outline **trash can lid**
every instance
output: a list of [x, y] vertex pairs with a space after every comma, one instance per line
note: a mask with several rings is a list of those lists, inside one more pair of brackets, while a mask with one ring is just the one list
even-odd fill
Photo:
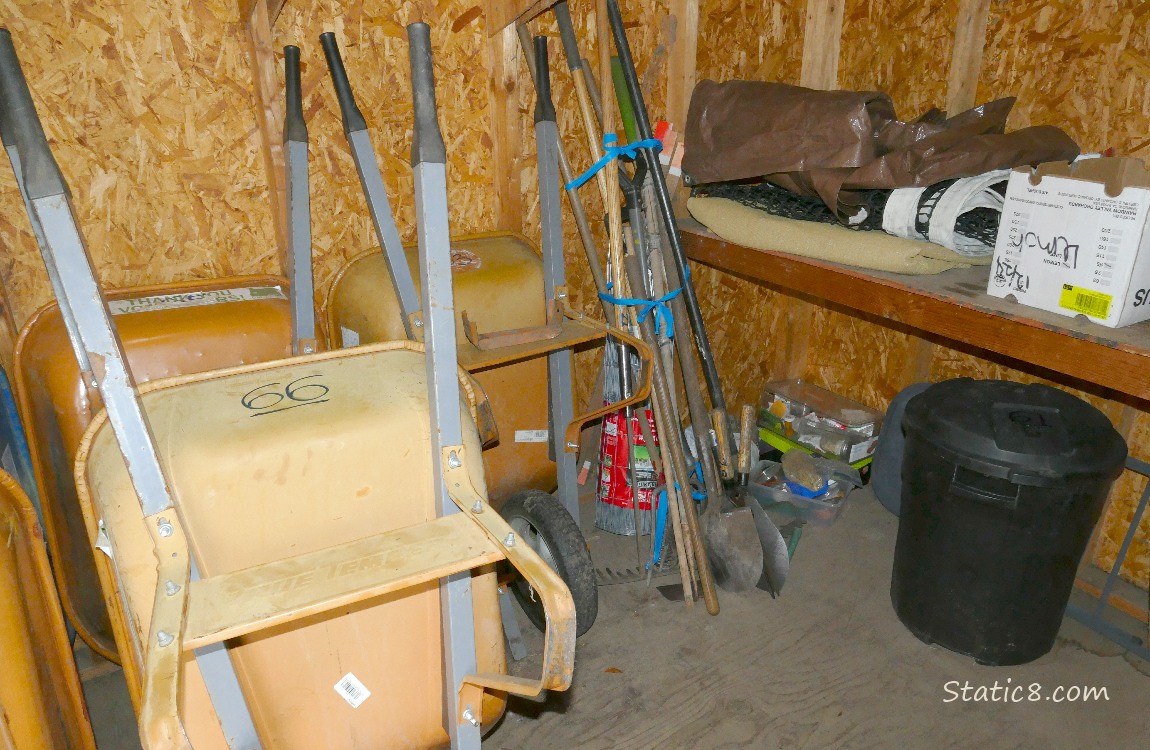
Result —
[[923, 440], [938, 448], [949, 461], [992, 477], [1007, 479], [1020, 485], [1049, 486], [1078, 478], [1117, 477], [1127, 456], [1126, 442], [1097, 408], [1065, 391], [1041, 384], [1023, 384], [1006, 381], [959, 378], [936, 383], [907, 403], [902, 425], [909, 440]]

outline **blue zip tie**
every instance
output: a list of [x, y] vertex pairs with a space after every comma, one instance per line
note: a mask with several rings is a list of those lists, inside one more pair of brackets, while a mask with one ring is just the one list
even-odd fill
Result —
[[598, 294], [599, 299], [621, 306], [638, 307], [637, 322], [641, 325], [652, 311], [655, 315], [654, 326], [655, 335], [659, 335], [661, 331], [661, 325], [666, 327], [666, 337], [671, 340], [674, 336], [674, 318], [671, 310], [667, 303], [683, 291], [681, 287], [654, 300], [645, 300], [634, 298], [626, 298], [616, 297], [603, 293]]
[[[672, 340], [674, 336], [674, 318], [671, 310], [667, 303], [683, 291], [681, 287], [655, 300], [646, 300], [616, 297], [603, 293], [596, 295], [602, 300], [617, 305], [638, 307], [637, 323], [642, 324], [646, 319], [647, 315], [653, 311], [655, 315], [654, 331], [657, 336], [661, 331], [661, 324], [665, 325], [667, 338]], [[608, 282], [606, 286], [609, 292], [613, 287], [613, 282]], [[692, 278], [688, 267], [687, 272], [687, 279]]]
[[603, 138], [603, 143], [605, 155], [578, 177], [565, 185], [565, 189], [570, 190], [577, 188], [583, 185], [610, 162], [621, 156], [626, 156], [632, 159], [636, 159], [638, 148], [653, 148], [661, 151], [662, 143], [657, 139], [653, 138], [641, 140], [624, 146], [614, 146], [618, 139], [615, 133], [606, 133]]

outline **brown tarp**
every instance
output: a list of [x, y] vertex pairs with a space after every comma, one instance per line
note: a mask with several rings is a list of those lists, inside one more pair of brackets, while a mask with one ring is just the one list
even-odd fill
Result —
[[1052, 126], [1036, 126], [1005, 133], [1006, 119], [1015, 101], [1013, 97], [996, 100], [951, 117], [936, 108], [909, 122], [898, 121], [891, 98], [882, 92], [820, 91], [780, 83], [745, 81], [717, 82], [706, 80], [699, 83], [693, 93], [686, 126], [683, 170], [695, 184], [762, 178], [798, 193], [821, 198], [843, 218], [853, 213], [850, 191], [925, 186], [949, 179], [972, 176], [993, 170], [1052, 161], [1070, 161], [1080, 153], [1077, 144], [1060, 129]]

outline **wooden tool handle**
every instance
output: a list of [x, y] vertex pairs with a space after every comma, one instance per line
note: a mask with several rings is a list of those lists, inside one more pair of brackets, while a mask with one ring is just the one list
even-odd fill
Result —
[[[725, 410], [719, 409], [713, 409], [710, 414], [716, 440], [720, 472], [724, 480], [733, 480], [735, 476], [735, 469], [730, 441], [730, 433]], [[701, 436], [696, 436], [700, 443], [699, 447], [700, 451], [704, 449]]]
[[745, 485], [748, 481], [758, 452], [752, 448], [757, 442], [755, 431], [756, 416], [754, 407], [750, 405], [744, 405], [741, 412], [740, 439], [738, 458], [738, 469], [740, 482]]

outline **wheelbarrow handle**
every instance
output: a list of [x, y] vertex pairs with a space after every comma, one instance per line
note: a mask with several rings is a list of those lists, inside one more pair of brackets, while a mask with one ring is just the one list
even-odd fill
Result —
[[0, 134], [6, 147], [14, 146], [19, 155], [28, 199], [32, 200], [68, 194], [68, 189], [50, 148], [40, 122], [9, 31], [0, 27]]
[[446, 150], [438, 122], [435, 95], [430, 36], [430, 26], [421, 22], [407, 26], [412, 80], [414, 119], [414, 128], [411, 157], [412, 166], [422, 163], [446, 164]]
[[308, 133], [303, 111], [302, 103], [300, 65], [300, 48], [293, 45], [284, 46], [285, 72], [285, 117], [284, 140], [307, 143], [308, 139]]
[[334, 33], [330, 32], [325, 32], [320, 35], [320, 40], [332, 79], [340, 109], [345, 134], [366, 130], [367, 124], [355, 100]]

